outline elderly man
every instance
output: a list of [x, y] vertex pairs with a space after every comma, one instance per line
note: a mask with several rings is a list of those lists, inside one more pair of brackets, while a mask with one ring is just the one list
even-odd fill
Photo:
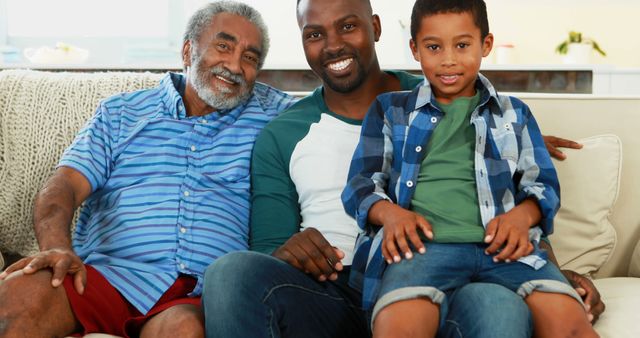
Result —
[[[266, 28], [259, 14], [251, 7], [236, 2], [216, 2], [204, 7], [192, 16], [186, 30], [182, 52], [185, 74], [167, 74], [157, 88], [114, 96], [103, 101], [92, 118], [64, 154], [55, 173], [48, 181], [36, 199], [33, 221], [41, 252], [17, 262], [0, 275], [0, 337], [63, 336], [74, 333], [101, 332], [124, 336], [161, 337], [203, 337], [202, 315], [199, 307], [204, 269], [218, 257], [228, 252], [247, 248], [249, 213], [249, 163], [255, 137], [268, 121], [294, 102], [290, 96], [255, 81], [267, 53], [269, 42]], [[75, 208], [84, 203], [72, 242], [69, 228]]]
[[[251, 249], [259, 252], [238, 252], [229, 254], [217, 261], [207, 270], [203, 298], [207, 335], [213, 337], [369, 337], [366, 314], [361, 310], [361, 293], [348, 285], [350, 266], [354, 257], [353, 248], [359, 231], [355, 221], [346, 214], [341, 203], [340, 195], [345, 186], [352, 155], [359, 139], [362, 120], [369, 106], [378, 94], [390, 91], [412, 89], [424, 80], [404, 72], [389, 72], [380, 69], [375, 48], [381, 33], [380, 19], [374, 15], [369, 0], [298, 0], [297, 17], [306, 58], [311, 68], [322, 80], [323, 85], [270, 123], [263, 131], [256, 142], [252, 165]], [[531, 334], [530, 313], [521, 298], [502, 286], [475, 282], [450, 294], [450, 310], [442, 337], [527, 337]], [[594, 315], [600, 314], [602, 306], [594, 286], [586, 279], [573, 274], [573, 279], [587, 290]]]

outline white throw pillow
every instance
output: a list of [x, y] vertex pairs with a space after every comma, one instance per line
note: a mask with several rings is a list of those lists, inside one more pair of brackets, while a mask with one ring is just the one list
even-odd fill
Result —
[[561, 189], [561, 207], [555, 219], [554, 234], [549, 237], [559, 263], [563, 269], [569, 269], [581, 274], [594, 274], [608, 260], [615, 246], [616, 240], [615, 230], [609, 219], [610, 214], [618, 196], [622, 161], [622, 148], [620, 139], [615, 135], [599, 135], [576, 141], [584, 145], [580, 150], [562, 149], [568, 156], [564, 161], [554, 161], [559, 177]]

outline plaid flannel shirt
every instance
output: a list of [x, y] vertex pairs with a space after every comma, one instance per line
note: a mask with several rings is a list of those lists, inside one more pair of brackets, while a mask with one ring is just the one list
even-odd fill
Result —
[[[415, 190], [418, 174], [425, 155], [426, 146], [443, 113], [435, 104], [430, 84], [426, 80], [423, 85], [411, 91], [381, 94], [372, 104], [363, 123], [360, 140], [353, 157], [346, 187], [342, 194], [342, 198], [346, 212], [355, 218], [362, 231], [357, 241], [351, 276], [351, 286], [363, 292], [363, 308], [371, 309], [377, 299], [383, 273], [386, 266], [380, 247], [383, 232], [380, 226], [368, 224], [368, 210], [379, 200], [386, 199], [408, 209]], [[558, 179], [538, 126], [527, 105], [517, 98], [499, 95], [487, 79], [480, 74], [475, 87], [481, 94], [480, 104], [471, 114], [470, 123], [474, 125], [476, 133], [475, 161], [475, 176], [482, 222], [484, 227], [495, 217], [508, 211], [528, 197], [533, 197], [539, 204], [542, 214], [541, 222], [530, 230], [530, 239], [537, 244], [542, 234], [551, 234], [553, 229], [553, 219], [560, 205], [559, 199], [560, 193]], [[538, 245], [531, 255], [521, 258], [521, 262], [538, 269], [546, 263], [546, 253], [538, 249]]]

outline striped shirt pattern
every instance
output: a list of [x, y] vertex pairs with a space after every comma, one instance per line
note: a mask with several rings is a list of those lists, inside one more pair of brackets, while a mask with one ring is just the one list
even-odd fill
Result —
[[186, 79], [180, 74], [167, 74], [156, 88], [117, 95], [102, 101], [95, 114], [64, 153], [59, 165], [74, 168], [84, 175], [91, 184], [92, 193], [83, 205], [73, 239], [74, 249], [86, 264], [91, 264], [141, 312], [146, 313], [182, 273], [199, 279], [190, 296], [201, 294], [204, 269], [216, 259], [227, 252], [248, 249], [248, 230], [250, 208], [249, 195], [250, 188], [249, 167], [253, 144], [260, 130], [277, 114], [294, 103], [294, 98], [266, 85], [257, 83], [249, 100], [234, 109], [213, 112], [203, 116], [188, 117], [181, 95]]
[[[358, 238], [351, 276], [352, 286], [363, 291], [363, 306], [368, 310], [374, 305], [379, 292], [381, 277], [386, 265], [380, 247], [383, 232], [378, 227], [367, 223], [369, 209], [375, 202], [385, 199], [392, 201], [405, 209], [409, 209], [428, 141], [443, 114], [435, 103], [429, 83], [425, 81], [423, 85], [410, 92], [387, 93], [379, 96], [370, 108], [363, 124], [360, 141], [354, 154], [349, 174], [349, 181], [342, 195], [345, 210], [356, 219], [363, 232]], [[553, 229], [553, 219], [559, 207], [559, 185], [556, 173], [536, 122], [527, 105], [515, 97], [498, 95], [491, 83], [480, 74], [475, 86], [481, 93], [480, 105], [472, 112], [470, 123], [474, 125], [476, 133], [475, 161], [475, 176], [482, 222], [485, 227], [495, 217], [508, 211], [528, 197], [536, 198], [542, 213], [542, 219], [538, 226], [530, 229], [530, 237], [536, 244], [542, 234], [549, 235]], [[535, 252], [519, 261], [538, 269], [546, 263], [546, 254], [536, 248]]]

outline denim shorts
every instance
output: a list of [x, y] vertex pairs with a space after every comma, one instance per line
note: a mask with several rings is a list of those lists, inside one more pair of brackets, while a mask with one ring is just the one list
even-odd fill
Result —
[[569, 295], [582, 304], [581, 298], [554, 264], [549, 263], [537, 270], [525, 264], [518, 262], [507, 263], [501, 262], [497, 263], [493, 262], [493, 255], [485, 255], [486, 244], [464, 243], [439, 243], [425, 242], [426, 254], [415, 253], [410, 260], [404, 259], [400, 262], [389, 265], [383, 274], [380, 296], [375, 305], [372, 315], [372, 321], [379, 311], [386, 306], [398, 301], [419, 298], [428, 298], [434, 303], [439, 304], [440, 310], [441, 326], [447, 314], [447, 297], [457, 289], [467, 284], [475, 282], [493, 283], [501, 285], [515, 292], [523, 298], [535, 291], [557, 293]]

